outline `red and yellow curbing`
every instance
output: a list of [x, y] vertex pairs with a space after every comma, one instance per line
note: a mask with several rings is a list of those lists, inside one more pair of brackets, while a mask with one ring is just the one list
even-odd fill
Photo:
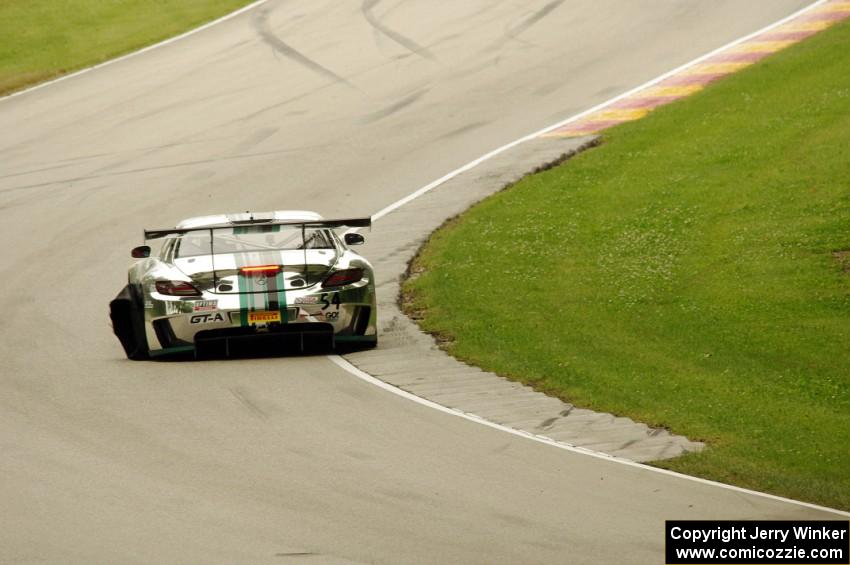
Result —
[[850, 0], [828, 0], [820, 5], [778, 26], [721, 51], [662, 80], [614, 102], [575, 121], [543, 134], [544, 137], [576, 137], [598, 133], [610, 127], [642, 118], [656, 108], [699, 91], [712, 82], [737, 71], [850, 17]]

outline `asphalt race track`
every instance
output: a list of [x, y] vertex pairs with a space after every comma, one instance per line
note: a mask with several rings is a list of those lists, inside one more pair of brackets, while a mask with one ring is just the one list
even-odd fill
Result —
[[185, 216], [245, 210], [313, 209], [327, 216], [369, 215], [462, 164], [499, 146], [598, 103], [804, 7], [806, 0], [529, 0], [273, 1], [178, 42], [0, 103], [0, 310], [3, 322], [0, 332], [0, 563], [348, 563], [661, 563], [664, 519], [829, 517], [820, 511], [556, 449], [430, 409], [363, 382], [322, 356], [207, 362], [128, 362], [110, 330], [106, 304], [125, 283], [130, 248], [141, 243], [142, 228], [169, 227]]

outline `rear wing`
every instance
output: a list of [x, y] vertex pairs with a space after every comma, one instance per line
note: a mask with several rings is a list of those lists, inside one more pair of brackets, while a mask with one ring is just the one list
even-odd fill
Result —
[[158, 239], [169, 236], [201, 231], [210, 231], [222, 229], [251, 226], [300, 226], [304, 228], [319, 229], [325, 228], [334, 229], [343, 227], [354, 228], [371, 228], [371, 217], [363, 218], [333, 219], [311, 220], [267, 220], [259, 219], [188, 228], [175, 228], [155, 230], [144, 230], [144, 240]]

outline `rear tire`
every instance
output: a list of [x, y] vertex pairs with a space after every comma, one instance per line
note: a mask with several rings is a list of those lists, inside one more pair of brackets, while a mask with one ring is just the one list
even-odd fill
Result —
[[144, 329], [144, 316], [141, 298], [137, 290], [132, 285], [127, 285], [121, 291], [110, 303], [110, 317], [112, 321], [113, 331], [120, 341], [128, 359], [133, 360], [144, 360], [149, 358], [149, 352]]

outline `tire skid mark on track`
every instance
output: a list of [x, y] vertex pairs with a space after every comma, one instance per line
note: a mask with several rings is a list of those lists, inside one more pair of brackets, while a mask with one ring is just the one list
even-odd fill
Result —
[[445, 140], [454, 138], [465, 133], [485, 127], [491, 123], [485, 120], [479, 120], [460, 127], [440, 135], [436, 140]]
[[521, 20], [508, 30], [507, 35], [515, 39], [520, 35], [550, 14], [561, 5], [562, 5], [565, 0], [552, 0], [532, 14]]
[[425, 47], [420, 45], [411, 39], [399, 33], [385, 25], [374, 13], [374, 9], [381, 0], [363, 0], [361, 7], [361, 12], [368, 23], [379, 33], [384, 35], [411, 52], [424, 58], [431, 60], [436, 60], [434, 54]]
[[268, 418], [268, 414], [250, 398], [245, 388], [243, 387], [230, 387], [230, 392], [239, 403], [255, 416], [264, 420]]
[[385, 107], [370, 114], [361, 119], [361, 123], [372, 123], [390, 116], [414, 104], [429, 92], [428, 87], [418, 89]]
[[264, 6], [255, 12], [252, 22], [255, 28], [262, 39], [266, 43], [277, 52], [311, 70], [337, 83], [342, 83], [352, 88], [356, 88], [348, 80], [303, 54], [275, 35], [269, 24], [268, 20], [270, 13], [268, 6]]
[[56, 185], [67, 185], [78, 182], [101, 178], [142, 173], [153, 171], [172, 169], [215, 163], [223, 161], [248, 159], [272, 155], [296, 153], [309, 149], [323, 148], [319, 147], [296, 147], [265, 151], [219, 156], [211, 158], [176, 162], [130, 169], [126, 169], [111, 171], [104, 169], [100, 172], [79, 176], [47, 181], [31, 184], [0, 189], [0, 194], [6, 194], [24, 190], [41, 188]]

